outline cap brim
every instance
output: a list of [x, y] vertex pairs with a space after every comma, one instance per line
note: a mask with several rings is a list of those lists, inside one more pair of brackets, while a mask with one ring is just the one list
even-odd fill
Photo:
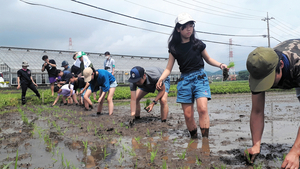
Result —
[[269, 89], [273, 86], [275, 78], [276, 71], [276, 67], [275, 67], [272, 73], [269, 74], [269, 75], [262, 79], [254, 79], [250, 74], [249, 82], [250, 90], [253, 92], [260, 92], [265, 91]]
[[186, 23], [191, 21], [196, 22], [196, 21], [192, 19], [189, 19], [185, 20], [178, 22], [179, 24], [184, 25]]
[[75, 57], [78, 58], [82, 57], [82, 55], [78, 55], [78, 56]]
[[129, 78], [128, 82], [133, 83], [135, 83], [139, 81], [142, 77], [135, 79], [133, 79]]
[[90, 82], [91, 80], [91, 75], [87, 77], [84, 77], [84, 81], [86, 82]]

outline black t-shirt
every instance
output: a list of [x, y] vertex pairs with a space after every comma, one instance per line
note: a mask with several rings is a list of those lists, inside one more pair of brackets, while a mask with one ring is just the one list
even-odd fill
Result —
[[30, 77], [31, 77], [31, 72], [28, 68], [25, 72], [23, 69], [21, 69], [17, 71], [17, 74], [20, 79], [20, 84], [28, 84], [32, 83], [32, 81]]
[[[56, 77], [56, 67], [52, 67], [51, 65], [47, 64], [45, 67], [45, 68], [48, 72], [49, 77]], [[49, 63], [53, 64], [57, 64], [56, 63], [52, 58], [50, 61], [49, 59]], [[44, 66], [44, 65], [45, 64], [41, 65]]]
[[84, 78], [78, 77], [78, 81], [74, 83], [74, 90], [80, 89], [85, 87], [86, 83], [85, 81], [84, 83]]
[[74, 65], [71, 67], [71, 73], [74, 73], [72, 74], [77, 75], [81, 73], [81, 69], [78, 67]]
[[191, 41], [186, 43], [182, 43], [176, 46], [175, 49], [176, 53], [171, 53], [177, 61], [181, 73], [187, 73], [195, 71], [200, 69], [204, 67], [204, 64], [201, 52], [206, 48], [206, 46], [203, 42], [199, 40], [200, 42], [200, 44], [198, 48], [194, 50], [193, 47], [193, 45]]

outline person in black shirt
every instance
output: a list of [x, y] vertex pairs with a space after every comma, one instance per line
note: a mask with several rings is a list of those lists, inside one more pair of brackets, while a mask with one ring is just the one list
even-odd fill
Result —
[[156, 86], [157, 89], [161, 89], [161, 86], [164, 80], [168, 77], [172, 70], [172, 69], [176, 59], [181, 73], [181, 78], [177, 85], [177, 102], [181, 103], [187, 127], [189, 131], [192, 138], [197, 138], [197, 126], [194, 119], [194, 109], [193, 105], [196, 100], [198, 115], [199, 113], [199, 123], [201, 131], [202, 137], [208, 137], [209, 133], [210, 122], [209, 117], [207, 106], [208, 100], [211, 100], [211, 95], [208, 78], [204, 69], [204, 63], [203, 59], [212, 66], [218, 67], [221, 69], [227, 68], [227, 65], [219, 62], [209, 56], [206, 50], [206, 45], [200, 40], [195, 37], [195, 22], [190, 15], [186, 13], [181, 13], [183, 14], [179, 14], [175, 21], [175, 27], [170, 37], [168, 46], [169, 50], [169, 58], [167, 66], [157, 83]]
[[47, 55], [45, 55], [41, 58], [46, 62], [42, 65], [42, 70], [40, 71], [45, 72], [43, 71], [47, 70], [49, 78], [49, 81], [51, 85], [51, 92], [53, 97], [54, 95], [54, 84], [56, 80], [56, 62], [52, 59], [49, 60]]
[[[84, 97], [86, 90], [87, 88], [88, 90], [89, 84], [89, 83], [84, 81], [84, 78], [78, 77], [72, 74], [71, 75], [69, 81], [71, 83], [74, 85], [74, 89], [76, 92], [79, 88], [80, 90], [79, 95], [80, 93], [81, 97], [79, 97], [79, 104], [81, 105], [85, 104], [82, 102], [84, 101]], [[93, 108], [92, 105], [89, 105], [90, 108]]]
[[34, 81], [32, 78], [31, 73], [32, 72], [28, 69], [26, 68], [29, 66], [27, 62], [25, 61], [23, 62], [22, 63], [22, 69], [18, 70], [17, 73], [18, 77], [17, 80], [18, 84], [17, 89], [23, 88], [22, 89], [22, 95], [21, 100], [22, 98], [22, 104], [24, 105], [26, 102], [25, 98], [27, 89], [29, 87], [36, 95], [36, 96], [40, 98], [40, 95], [38, 91], [35, 86], [38, 86]]

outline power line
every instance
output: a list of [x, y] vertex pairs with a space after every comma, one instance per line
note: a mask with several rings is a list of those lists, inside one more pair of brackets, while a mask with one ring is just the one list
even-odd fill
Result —
[[[148, 29], [141, 28], [139, 27], [133, 26], [126, 24], [118, 22], [105, 19], [93, 16], [80, 13], [72, 11], [70, 11], [54, 7], [42, 4], [32, 3], [23, 0], [19, 0], [30, 5], [39, 6], [41, 6], [57, 10], [70, 13], [77, 15], [78, 15], [95, 19], [104, 21], [129, 27], [139, 29], [148, 31], [162, 34], [169, 35], [169, 34], [163, 32], [155, 31]], [[229, 43], [220, 42], [208, 40], [200, 39], [203, 41], [214, 43], [221, 44], [229, 45]], [[252, 47], [259, 47], [257, 46], [252, 46], [237, 44], [231, 44], [235, 46]]]
[[[87, 3], [82, 2], [75, 0], [71, 0], [74, 2], [94, 8], [115, 14], [120, 15], [124, 17], [126, 17], [137, 20], [153, 24], [170, 28], [174, 28], [173, 26], [162, 24], [155, 22], [150, 21], [138, 18], [123, 14], [112, 11], [95, 6]], [[243, 37], [263, 37], [266, 35], [236, 35], [228, 34], [214, 33], [202, 31], [197, 31], [195, 32], [200, 33], [214, 35], [226, 36]]]
[[228, 4], [214, 0], [210, 0], [213, 1], [227, 6], [234, 7], [241, 9], [245, 9], [250, 11], [253, 12], [254, 11], [261, 12], [265, 13], [265, 11], [256, 10], [252, 8], [253, 9], [244, 8], [232, 5], [233, 4]]
[[[187, 2], [182, 0], [177, 0], [184, 3], [185, 4], [192, 5], [194, 7], [210, 11], [214, 12], [212, 11], [214, 11], [221, 14], [226, 14], [224, 15], [220, 15], [222, 16], [229, 17], [233, 17], [231, 16], [230, 15], [232, 15], [236, 17], [241, 17], [241, 19], [255, 19], [255, 20], [259, 18], [255, 16], [255, 18], [251, 16], [247, 15], [248, 16], [243, 15], [245, 14], [241, 15], [237, 13], [232, 13], [232, 11], [229, 12], [231, 13], [224, 12], [222, 12], [227, 10], [222, 9], [222, 11], [208, 8], [201, 6], [200, 6], [190, 3]], [[224, 16], [227, 15], [228, 15], [230, 16]], [[199, 1], [198, 3], [200, 3]], [[228, 9], [227, 11], [229, 11]]]
[[[177, 15], [169, 13], [159, 10], [158, 10], [155, 8], [151, 8], [147, 6], [142, 5], [128, 0], [123, 0], [125, 1], [132, 4], [148, 9], [158, 12], [163, 13], [168, 15], [177, 17]], [[218, 26], [225, 27], [233, 28], [242, 29], [266, 29], [264, 28], [249, 28], [239, 27], [224, 25], [212, 23], [208, 22], [200, 21], [197, 20], [197, 22], [203, 23], [206, 24]]]
[[[223, 8], [217, 7], [216, 6], [201, 2], [200, 2], [197, 0], [192, 0], [198, 3], [203, 4], [207, 6], [209, 6], [215, 8], [223, 10], [221, 11], [225, 11], [232, 12], [238, 14], [249, 16], [260, 18], [262, 17], [260, 16], [254, 15], [241, 13], [239, 12], [228, 10]], [[183, 0], [178, 0], [181, 1]]]
[[255, 19], [251, 19], [241, 18], [237, 17], [227, 16], [222, 15], [209, 12], [206, 12], [192, 8], [185, 6], [181, 4], [176, 4], [178, 3], [171, 2], [167, 0], [162, 0], [164, 1], [174, 5], [182, 7], [193, 10], [200, 12], [201, 12], [214, 15], [225, 17], [238, 19], [251, 20], [257, 20]]

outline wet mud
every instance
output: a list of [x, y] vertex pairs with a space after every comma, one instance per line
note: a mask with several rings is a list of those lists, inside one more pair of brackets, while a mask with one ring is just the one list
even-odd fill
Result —
[[16, 107], [5, 107], [11, 112], [0, 115], [0, 163], [1, 167], [13, 162], [9, 167], [13, 168], [18, 154], [17, 168], [116, 168], [120, 169], [131, 168], [212, 168], [252, 168], [261, 166], [261, 168], [280, 168], [283, 157], [288, 153], [294, 142], [299, 125], [299, 110], [300, 104], [293, 92], [272, 92], [266, 94], [265, 119], [265, 126], [262, 141], [261, 152], [253, 166], [247, 165], [244, 158], [244, 150], [252, 145], [249, 124], [249, 120], [251, 108], [251, 94], [235, 94], [213, 95], [212, 100], [208, 102], [208, 107], [210, 118], [209, 138], [202, 138], [199, 126], [198, 112], [194, 116], [198, 126], [198, 139], [191, 139], [185, 123], [181, 105], [176, 103], [176, 98], [168, 98], [169, 112], [167, 122], [161, 122], [160, 115], [160, 104], [155, 105], [153, 111], [149, 113], [142, 109], [141, 119], [136, 120], [130, 117], [130, 104], [128, 100], [115, 101], [114, 114], [109, 117], [106, 103], [101, 115], [96, 114], [96, 103], [91, 111], [86, 111], [81, 107], [73, 105], [65, 105], [52, 107], [48, 105], [32, 105]]

